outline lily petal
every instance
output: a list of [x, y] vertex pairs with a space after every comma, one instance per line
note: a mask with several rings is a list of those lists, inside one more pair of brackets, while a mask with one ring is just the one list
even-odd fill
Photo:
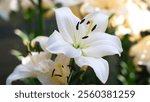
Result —
[[87, 46], [86, 48], [82, 50], [84, 54], [92, 57], [103, 57], [103, 56], [116, 54], [120, 55], [120, 54], [123, 50], [121, 44], [121, 42], [118, 37], [104, 33], [97, 32], [93, 33], [92, 32], [91, 36], [88, 36], [90, 37], [84, 40], [85, 46]]
[[64, 55], [64, 54], [60, 54], [56, 57], [55, 62], [57, 63], [61, 63], [66, 66], [69, 65], [70, 61], [70, 58]]
[[70, 44], [65, 41], [64, 40], [60, 34], [60, 32], [59, 34], [56, 30], [49, 38], [47, 42], [47, 50], [52, 53], [58, 54], [62, 54], [62, 53], [71, 58], [79, 57], [81, 55], [81, 51], [78, 49], [76, 49]]
[[49, 73], [40, 73], [42, 74], [39, 73], [37, 77], [40, 82], [44, 85], [55, 85], [59, 84], [58, 81], [52, 78], [51, 79], [51, 74]]
[[86, 57], [80, 56], [82, 57], [76, 58], [75, 59], [76, 64], [80, 66], [81, 67], [87, 65], [91, 67], [92, 69], [93, 67], [93, 69], [96, 74], [96, 75], [99, 79], [100, 81], [101, 79], [102, 83], [106, 83], [106, 82], [108, 78], [109, 70], [109, 66], [107, 61], [101, 58], [98, 59], [90, 57]]
[[95, 28], [94, 32], [105, 32], [106, 29], [108, 24], [108, 16], [104, 14], [99, 11], [92, 13], [88, 15], [84, 18], [86, 21], [92, 21], [93, 28], [96, 24], [96, 30]]
[[57, 25], [60, 33], [64, 40], [72, 44], [75, 39], [76, 31], [77, 33], [76, 28], [77, 23], [81, 20], [75, 16], [71, 11], [69, 8], [65, 7], [58, 9], [55, 11], [56, 15]]
[[23, 65], [18, 65], [20, 66], [17, 66], [15, 70], [14, 70], [12, 74], [10, 74], [6, 81], [6, 84], [9, 85], [14, 81], [16, 80], [23, 79], [27, 78], [32, 76], [32, 71], [30, 69]]
[[[100, 58], [98, 57], [103, 57], [107, 55], [112, 55], [116, 54], [120, 55], [120, 53], [115, 47], [107, 45], [101, 45], [97, 46], [93, 46], [82, 50], [83, 51], [83, 55], [91, 57]], [[104, 43], [106, 43], [105, 41]], [[94, 50], [94, 54], [93, 52]]]

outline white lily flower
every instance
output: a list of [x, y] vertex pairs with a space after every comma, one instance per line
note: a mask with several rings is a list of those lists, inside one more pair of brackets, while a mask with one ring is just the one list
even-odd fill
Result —
[[48, 64], [52, 63], [50, 61], [51, 55], [47, 53], [41, 52], [43, 53], [39, 53], [34, 52], [30, 53], [33, 55], [28, 55], [28, 56], [22, 59], [22, 64], [18, 65], [13, 72], [7, 79], [6, 84], [10, 84], [14, 81], [19, 79], [23, 79], [31, 77], [37, 77], [38, 73], [41, 72], [48, 72], [49, 69], [47, 68], [49, 68], [47, 64], [47, 67], [44, 67], [46, 63]]
[[23, 58], [22, 60], [22, 64], [18, 65], [15, 69], [13, 73], [7, 78], [6, 84], [10, 84], [14, 81], [16, 80], [23, 79], [31, 77], [37, 78], [42, 84], [67, 84], [67, 80], [69, 76], [70, 72], [68, 65], [69, 65], [70, 59], [62, 54], [57, 56], [53, 62], [51, 59], [51, 55], [46, 49], [46, 43], [48, 39], [48, 37], [44, 36], [39, 36], [37, 37], [31, 41], [31, 46], [33, 46], [34, 47], [36, 42], [38, 42], [43, 50], [45, 51], [43, 52], [38, 53], [36, 52], [31, 52], [28, 56]]
[[62, 54], [60, 55], [58, 55], [55, 60], [54, 62], [51, 62], [51, 66], [48, 66], [52, 69], [48, 72], [47, 73], [43, 73], [39, 74], [38, 78], [41, 83], [45, 85], [53, 84], [54, 85], [64, 85], [68, 84], [68, 79], [70, 74], [70, 70], [68, 64], [69, 66], [70, 58], [67, 57]]
[[17, 80], [21, 80], [27, 78], [36, 78], [43, 84], [47, 84], [45, 85], [52, 84], [67, 84], [67, 80], [70, 73], [69, 69], [67, 65], [69, 64], [69, 58], [68, 58], [63, 55], [58, 55], [58, 57], [56, 57], [55, 61], [50, 60], [51, 56], [49, 53], [43, 52], [39, 53], [35, 52], [32, 52], [32, 55], [28, 55], [28, 56], [22, 59], [22, 64], [18, 65], [15, 69], [9, 76], [7, 79], [6, 84], [10, 85], [13, 81]]
[[117, 54], [121, 55], [119, 54], [122, 52], [122, 48], [120, 40], [115, 36], [104, 33], [105, 29], [106, 31], [108, 20], [108, 16], [105, 15], [99, 12], [95, 12], [86, 16], [86, 17], [81, 20], [75, 16], [73, 14], [69, 8], [64, 7], [56, 10], [56, 17], [57, 23], [59, 30], [59, 32], [55, 31], [54, 32], [49, 38], [47, 44], [47, 49], [49, 52], [57, 54], [58, 53], [62, 53], [71, 58], [74, 58], [77, 65], [81, 67], [87, 65], [91, 66], [99, 79], [104, 83], [106, 82], [108, 77], [109, 69], [107, 61], [102, 58], [103, 56]]

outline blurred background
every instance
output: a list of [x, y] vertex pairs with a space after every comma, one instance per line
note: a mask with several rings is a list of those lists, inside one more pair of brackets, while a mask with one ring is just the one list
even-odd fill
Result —
[[[75, 15], [82, 19], [86, 15], [95, 11], [99, 11], [104, 13], [109, 16], [109, 24], [106, 32], [118, 36], [121, 40], [124, 51], [121, 57], [117, 56], [117, 55], [105, 57], [105, 59], [109, 62], [110, 70], [109, 78], [106, 84], [110, 85], [125, 84], [133, 85], [140, 84], [150, 84], [150, 0], [0, 0], [0, 84], [5, 84], [6, 79], [18, 64], [22, 63], [17, 59], [17, 55], [14, 55], [11, 53], [13, 49], [19, 51], [25, 56], [27, 55], [27, 47], [23, 44], [22, 39], [15, 34], [15, 30], [19, 29], [27, 35], [31, 40], [37, 36], [43, 35], [48, 37], [53, 31], [57, 29], [57, 26], [55, 18], [54, 10], [61, 7], [65, 6], [70, 7]], [[85, 81], [82, 83], [78, 78], [71, 84], [101, 84], [97, 79], [94, 81]], [[86, 75], [89, 76], [92, 71], [93, 70], [88, 70]], [[86, 80], [93, 80], [91, 79], [83, 79]]]

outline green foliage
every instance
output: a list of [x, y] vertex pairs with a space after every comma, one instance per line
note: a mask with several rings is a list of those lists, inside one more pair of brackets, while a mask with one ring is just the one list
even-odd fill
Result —
[[140, 72], [139, 73], [136, 69], [136, 67], [133, 62], [133, 59], [130, 55], [129, 57], [130, 48], [137, 42], [131, 42], [129, 39], [129, 37], [131, 36], [127, 35], [122, 39], [122, 45], [124, 50], [121, 57], [120, 66], [121, 68], [120, 75], [118, 75], [118, 78], [122, 84], [127, 85], [136, 85], [149, 84], [148, 79], [149, 81], [150, 76], [146, 70], [146, 68], [141, 68], [144, 69]]

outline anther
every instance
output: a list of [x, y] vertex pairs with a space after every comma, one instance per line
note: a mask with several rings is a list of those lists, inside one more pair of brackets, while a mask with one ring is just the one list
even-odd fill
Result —
[[76, 30], [80, 29], [79, 28], [79, 26], [80, 22], [78, 22], [76, 26]]
[[62, 67], [63, 68], [64, 68], [63, 64]]
[[88, 24], [86, 25], [90, 24], [90, 22], [89, 20], [86, 24]]
[[82, 20], [81, 20], [80, 24], [81, 24], [86, 20], [84, 19]]
[[50, 77], [53, 77], [54, 76], [55, 68], [52, 72], [52, 76]]
[[97, 24], [90, 30], [93, 31], [96, 29], [97, 25]]
[[81, 38], [84, 39], [88, 38], [88, 36], [84, 36], [84, 37]]
[[53, 76], [57, 76], [62, 77], [62, 75], [56, 74]]

